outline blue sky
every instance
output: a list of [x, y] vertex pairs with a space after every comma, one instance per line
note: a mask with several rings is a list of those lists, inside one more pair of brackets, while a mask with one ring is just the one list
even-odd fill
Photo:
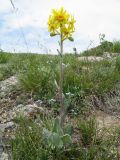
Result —
[[120, 0], [43, 0], [13, 0], [16, 8], [16, 15], [9, 0], [0, 0], [0, 47], [4, 50], [14, 52], [27, 52], [28, 50], [31, 52], [46, 53], [55, 53], [58, 47], [58, 43], [59, 37], [51, 38], [47, 29], [47, 20], [52, 8], [58, 8], [62, 6], [71, 13], [75, 17], [76, 21], [76, 31], [73, 35], [75, 42], [66, 41], [64, 45], [64, 52], [72, 52], [73, 47], [77, 47], [78, 53], [88, 48], [89, 44], [92, 42], [91, 48], [99, 44], [99, 34], [103, 32], [106, 36], [106, 39], [111, 41], [112, 40], [120, 40]]

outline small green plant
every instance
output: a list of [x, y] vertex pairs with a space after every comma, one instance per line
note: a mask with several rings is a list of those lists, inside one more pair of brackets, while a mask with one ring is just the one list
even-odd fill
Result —
[[20, 117], [17, 120], [18, 125], [19, 123], [19, 127], [15, 135], [15, 140], [14, 138], [11, 142], [12, 150], [12, 159], [17, 160], [29, 160], [40, 159], [42, 160], [42, 157], [44, 160], [46, 156], [47, 158], [46, 151], [43, 147], [42, 144], [43, 139], [42, 138], [42, 128], [38, 127], [38, 125], [34, 123], [34, 122], [22, 117]]
[[113, 52], [113, 43], [108, 41], [103, 41], [102, 43], [101, 41], [101, 46], [103, 53], [106, 52], [111, 52], [109, 53]]
[[97, 131], [96, 122], [95, 118], [91, 118], [87, 119], [88, 118], [84, 119], [83, 118], [79, 120], [79, 122], [78, 126], [80, 130], [80, 132], [82, 143], [84, 146], [93, 145], [91, 144], [95, 143]]
[[61, 128], [60, 121], [58, 118], [56, 118], [53, 123], [53, 127], [49, 130], [45, 128], [43, 130], [43, 135], [45, 139], [45, 141], [50, 148], [54, 150], [57, 150], [59, 153], [59, 150], [72, 143], [72, 139], [71, 137], [73, 130], [71, 126], [69, 125], [68, 125], [64, 128], [65, 129]]
[[12, 54], [3, 52], [0, 51], [0, 63], [7, 63], [10, 59], [12, 56]]
[[56, 90], [54, 83], [55, 78], [56, 80], [56, 75], [53, 69], [50, 65], [48, 66], [38, 61], [40, 60], [35, 59], [31, 59], [28, 63], [28, 64], [25, 71], [24, 69], [21, 74], [20, 72], [19, 78], [20, 82], [24, 89], [28, 91], [34, 93], [32, 94], [37, 94], [40, 98], [44, 99], [48, 98], [49, 99], [53, 97], [55, 93], [55, 88]]
[[116, 66], [115, 66], [118, 72], [119, 71], [120, 73], [120, 56], [116, 58]]
[[116, 53], [120, 53], [120, 41], [113, 41], [113, 52]]
[[116, 141], [117, 135], [119, 131], [112, 131], [108, 129], [103, 128], [99, 129], [96, 119], [92, 116], [93, 117], [86, 117], [80, 118], [77, 125], [79, 129], [80, 138], [79, 155], [80, 153], [79, 160], [109, 160], [113, 159], [117, 160], [119, 159], [119, 155], [117, 150]]
[[0, 81], [3, 80], [7, 79], [8, 78], [14, 74], [13, 69], [9, 64], [2, 64], [0, 67]]

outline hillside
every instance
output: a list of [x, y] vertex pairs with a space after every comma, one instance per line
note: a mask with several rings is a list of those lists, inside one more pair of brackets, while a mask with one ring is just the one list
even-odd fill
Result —
[[[80, 56], [70, 55], [63, 55], [64, 79], [63, 91], [64, 93], [64, 102], [67, 109], [66, 119], [64, 129], [62, 130], [57, 122], [57, 118], [60, 110], [60, 105], [58, 93], [59, 75], [59, 56], [54, 56], [23, 53], [24, 54], [14, 54], [2, 52], [0, 54], [0, 151], [1, 159], [16, 159], [14, 160], [22, 159], [26, 160], [39, 159], [52, 160], [73, 159], [84, 160], [86, 159], [91, 160], [96, 159], [103, 160], [101, 159], [109, 160], [114, 159], [116, 160], [120, 158], [119, 149], [120, 145], [119, 141], [120, 125], [120, 58], [119, 47], [117, 47], [111, 43], [107, 43], [108, 47], [104, 48], [105, 44], [84, 52]], [[57, 129], [54, 128], [56, 125]]]

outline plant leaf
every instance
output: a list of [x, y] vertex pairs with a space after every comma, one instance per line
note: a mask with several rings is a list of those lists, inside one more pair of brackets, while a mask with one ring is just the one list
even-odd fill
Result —
[[72, 135], [74, 131], [73, 130], [72, 124], [71, 126], [70, 124], [66, 126], [64, 130], [64, 133], [67, 134]]
[[63, 136], [63, 131], [60, 125], [60, 121], [59, 118], [56, 118], [54, 124], [53, 131], [51, 131], [57, 133], [61, 136]]
[[66, 144], [64, 145], [72, 143], [72, 139], [70, 135], [66, 134], [62, 137], [63, 144]]
[[63, 142], [60, 136], [56, 133], [52, 133], [48, 140], [51, 147], [54, 148], [56, 147], [61, 148], [63, 147]]
[[71, 41], [74, 41], [73, 37], [69, 37], [67, 38]]
[[54, 33], [50, 33], [51, 38], [52, 37], [57, 35]]

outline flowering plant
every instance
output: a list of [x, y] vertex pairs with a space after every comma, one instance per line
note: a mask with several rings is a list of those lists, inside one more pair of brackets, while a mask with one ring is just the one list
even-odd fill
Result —
[[74, 25], [76, 21], [75, 20], [73, 16], [71, 16], [63, 7], [58, 10], [53, 9], [52, 12], [53, 13], [49, 16], [48, 25], [48, 29], [50, 32], [50, 34], [51, 36], [60, 35], [62, 36], [62, 41], [66, 40], [67, 39], [71, 40], [72, 41], [73, 41], [72, 34], [74, 31], [75, 33], [75, 29]]
[[65, 117], [66, 111], [66, 107], [64, 107], [64, 103], [63, 86], [63, 76], [64, 78], [63, 71], [63, 57], [62, 59], [63, 51], [63, 44], [64, 40], [69, 39], [71, 41], [75, 40], [72, 37], [72, 33], [75, 32], [75, 28], [74, 25], [76, 21], [75, 21], [74, 17], [69, 14], [62, 6], [61, 8], [57, 10], [53, 9], [51, 15], [49, 16], [48, 23], [48, 29], [50, 32], [50, 36], [53, 36], [60, 35], [60, 50], [57, 50], [60, 55], [61, 59], [60, 57], [60, 76], [59, 93], [59, 97], [61, 106], [60, 115], [61, 127], [63, 127], [63, 125]]

